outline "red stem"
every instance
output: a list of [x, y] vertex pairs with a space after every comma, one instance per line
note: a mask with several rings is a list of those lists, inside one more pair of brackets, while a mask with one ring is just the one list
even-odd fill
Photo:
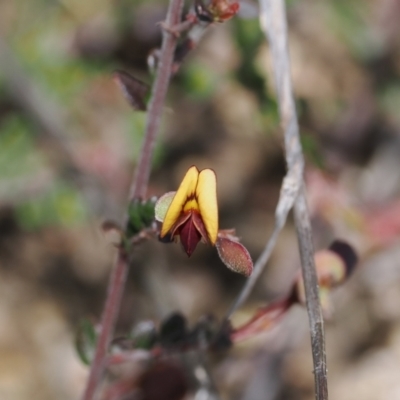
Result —
[[122, 250], [118, 252], [110, 278], [107, 296], [102, 316], [101, 327], [101, 331], [97, 343], [95, 355], [92, 364], [88, 381], [84, 395], [84, 400], [89, 400], [93, 398], [100, 377], [103, 369], [103, 365], [109, 344], [113, 334], [121, 302], [128, 271], [128, 266], [126, 254]]
[[[161, 121], [161, 117], [172, 70], [173, 58], [177, 42], [177, 37], [163, 30], [163, 39], [157, 76], [152, 88], [152, 92], [148, 112], [143, 145], [140, 155], [134, 180], [130, 192], [129, 201], [139, 198], [144, 198], [146, 193], [150, 174], [154, 148]], [[104, 368], [104, 362], [115, 328], [124, 290], [129, 265], [127, 255], [124, 250], [120, 249], [114, 263], [108, 286], [107, 295], [101, 321], [101, 328], [86, 388], [82, 400], [93, 400], [96, 390]], [[170, 0], [166, 21], [166, 26], [174, 26], [180, 22], [183, 0]]]
[[[150, 175], [153, 152], [156, 142], [157, 135], [159, 131], [164, 103], [171, 76], [173, 63], [174, 54], [177, 42], [177, 37], [164, 29], [163, 32], [163, 40], [156, 79], [152, 88], [151, 98], [149, 103], [145, 137], [141, 151], [140, 156], [132, 186], [130, 192], [130, 201], [139, 198], [144, 198], [147, 188]], [[170, 3], [165, 25], [168, 27], [174, 27], [180, 23], [183, 0], [170, 0]]]
[[292, 298], [289, 297], [282, 300], [259, 309], [251, 319], [243, 325], [235, 329], [231, 334], [230, 338], [235, 343], [255, 336], [255, 335], [270, 329], [280, 320], [293, 303]]

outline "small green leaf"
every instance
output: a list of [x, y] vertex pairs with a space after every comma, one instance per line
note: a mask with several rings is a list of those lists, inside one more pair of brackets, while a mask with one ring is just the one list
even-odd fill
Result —
[[155, 200], [156, 199], [152, 198], [144, 201], [137, 200], [130, 203], [128, 210], [128, 218], [129, 218], [126, 231], [128, 238], [129, 238], [139, 233], [144, 228], [150, 227], [155, 218], [154, 212], [155, 206]]
[[97, 333], [95, 328], [91, 321], [85, 318], [81, 321], [76, 337], [75, 344], [77, 352], [81, 360], [85, 365], [89, 365], [93, 359], [96, 345], [97, 341]]
[[152, 321], [143, 321], [136, 325], [130, 334], [130, 338], [133, 342], [134, 348], [139, 349], [147, 349], [147, 350], [151, 349], [156, 342], [157, 338], [157, 331], [155, 325]]
[[160, 222], [163, 222], [168, 209], [176, 192], [175, 191], [171, 191], [166, 193], [160, 197], [157, 201], [155, 205], [155, 219]]

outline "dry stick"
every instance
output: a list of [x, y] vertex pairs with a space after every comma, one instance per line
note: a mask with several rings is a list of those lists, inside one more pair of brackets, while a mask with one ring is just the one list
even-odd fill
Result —
[[[296, 169], [302, 172], [304, 163], [299, 134], [295, 105], [291, 83], [290, 65], [288, 48], [286, 14], [284, 0], [260, 0], [261, 12], [260, 16], [261, 26], [268, 38], [271, 47], [281, 120], [285, 138], [286, 159], [289, 170]], [[298, 238], [301, 260], [302, 271], [306, 294], [306, 302], [309, 319], [315, 378], [316, 400], [324, 400], [328, 399], [326, 363], [323, 322], [319, 298], [319, 291], [314, 259], [314, 254], [310, 220], [308, 211], [303, 177], [299, 176], [300, 188], [294, 206], [295, 224]]]
[[317, 400], [328, 400], [327, 371], [324, 332], [324, 324], [320, 304], [318, 283], [315, 271], [314, 252], [312, 246], [312, 234], [304, 187], [304, 184], [300, 191], [294, 208], [295, 222], [299, 244], [302, 268], [302, 272], [305, 288], [307, 309], [311, 334], [311, 343], [314, 368], [315, 390], [315, 396]]
[[[247, 281], [224, 318], [222, 326], [232, 315], [247, 299], [264, 269], [270, 257], [275, 246], [280, 232], [283, 228], [286, 222], [288, 214], [294, 204], [303, 180], [303, 172], [304, 164], [301, 145], [299, 140], [297, 120], [291, 86], [290, 75], [289, 60], [287, 59], [286, 71], [276, 68], [275, 73], [276, 74], [280, 111], [282, 123], [285, 133], [285, 140], [286, 158], [288, 171], [283, 181], [278, 202], [275, 213], [275, 224], [274, 229], [263, 251], [255, 263], [253, 273]], [[286, 33], [283, 35], [276, 35], [281, 42], [279, 48], [286, 48]], [[265, 31], [265, 12], [261, 13], [261, 23]], [[266, 8], [265, 1], [260, 0], [261, 5], [261, 9]]]
[[[151, 99], [149, 105], [144, 140], [134, 180], [130, 190], [129, 201], [145, 197], [149, 179], [154, 148], [160, 125], [163, 107], [170, 79], [174, 53], [177, 42], [177, 37], [163, 30], [163, 39], [157, 75], [152, 90]], [[113, 335], [121, 302], [129, 265], [127, 255], [124, 250], [120, 249], [114, 263], [108, 287], [107, 296], [101, 322], [101, 328], [89, 377], [83, 399], [92, 400], [99, 380], [104, 367], [104, 360]], [[166, 21], [166, 26], [174, 26], [180, 22], [183, 0], [170, 0]]]
[[224, 318], [225, 323], [239, 307], [246, 301], [258, 279], [263, 271], [269, 259], [276, 244], [279, 234], [286, 222], [287, 216], [294, 203], [298, 192], [299, 184], [301, 181], [301, 171], [296, 164], [294, 168], [290, 169], [285, 177], [283, 182], [277, 207], [275, 213], [275, 224], [274, 229], [264, 249], [254, 265], [254, 269], [252, 274], [245, 284]]

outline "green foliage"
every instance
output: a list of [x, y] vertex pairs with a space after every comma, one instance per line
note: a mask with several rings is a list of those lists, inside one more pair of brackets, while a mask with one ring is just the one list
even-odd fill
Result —
[[240, 83], [241, 83], [256, 94], [261, 104], [268, 102], [268, 98], [266, 92], [266, 83], [262, 74], [260, 74], [255, 65], [255, 60], [261, 44], [264, 40], [264, 36], [260, 29], [259, 24], [257, 20], [244, 20], [237, 18], [235, 20], [235, 28], [234, 33], [238, 48], [241, 53], [241, 62], [236, 72], [236, 77]]
[[72, 187], [66, 183], [59, 182], [52, 185], [47, 192], [41, 193], [40, 196], [29, 199], [16, 206], [16, 211], [20, 224], [26, 229], [31, 230], [48, 225], [64, 225], [79, 224], [86, 220], [87, 212], [83, 200], [78, 192]]
[[303, 150], [306, 159], [313, 164], [318, 168], [323, 169], [325, 168], [324, 160], [321, 154], [315, 137], [308, 133], [302, 132], [300, 137]]
[[142, 349], [149, 350], [153, 347], [157, 340], [157, 331], [153, 323], [149, 321], [144, 321], [137, 324], [129, 335], [129, 339], [132, 340], [133, 344], [136, 349]]
[[81, 361], [86, 365], [90, 365], [91, 362], [94, 356], [95, 347], [97, 342], [97, 333], [94, 326], [91, 321], [85, 318], [80, 323], [76, 336], [75, 343], [75, 347]]
[[155, 218], [155, 212], [154, 214], [155, 204], [155, 198], [144, 200], [145, 201], [137, 200], [130, 203], [128, 209], [128, 220], [126, 232], [128, 238], [129, 238], [139, 233], [144, 228], [150, 227]]
[[24, 118], [11, 113], [6, 119], [2, 120], [0, 127], [0, 181], [4, 186], [7, 180], [22, 178], [27, 178], [35, 173], [44, 165], [44, 161], [35, 149], [33, 139], [31, 134], [32, 130], [31, 124]]
[[[79, 57], [74, 57], [71, 52], [73, 49], [71, 39], [71, 35], [76, 26], [75, 16], [69, 14], [66, 19], [65, 8], [58, 6], [55, 2], [41, 1], [39, 6], [38, 1], [24, 3], [24, 7], [20, 7], [19, 25], [15, 30], [9, 44], [16, 57], [23, 67], [23, 69], [36, 84], [63, 104], [73, 104], [90, 82], [90, 78], [109, 72], [110, 67], [103, 62], [86, 60]], [[41, 8], [39, 13], [36, 9]]]
[[204, 68], [200, 63], [195, 60], [188, 62], [182, 70], [182, 74], [183, 86], [187, 94], [191, 97], [193, 97], [199, 100], [204, 100], [210, 98], [214, 92], [216, 87], [217, 80], [217, 76], [208, 69]]
[[383, 113], [387, 116], [389, 120], [397, 124], [400, 123], [399, 108], [400, 110], [400, 80], [391, 80], [388, 84], [383, 87], [378, 94], [379, 105]]
[[259, 70], [256, 64], [257, 56], [261, 46], [264, 42], [264, 35], [261, 30], [259, 25], [258, 20], [247, 20], [236, 18], [234, 20], [235, 24], [234, 35], [237, 45], [237, 47], [241, 54], [240, 58], [241, 62], [236, 71], [235, 78], [244, 86], [257, 96], [260, 106], [261, 114], [261, 118], [265, 127], [276, 126], [279, 120], [278, 108], [277, 103], [275, 98], [269, 96], [268, 91], [268, 84], [264, 76]]
[[370, 29], [369, 22], [366, 17], [368, 13], [368, 4], [361, 0], [354, 0], [350, 1], [342, 0], [338, 0], [329, 3], [331, 10], [330, 16], [331, 26], [339, 37], [344, 41], [351, 50], [354, 55], [361, 59], [366, 60], [374, 56], [376, 51], [378, 51], [379, 44], [374, 42]]
[[[50, 224], [67, 224], [82, 222], [86, 216], [86, 211], [83, 200], [77, 190], [71, 185], [61, 181], [55, 182], [47, 169], [48, 168], [42, 155], [35, 147], [34, 137], [32, 134], [33, 128], [22, 116], [10, 115], [0, 127], [0, 192], [3, 198], [9, 198], [15, 202], [16, 215], [22, 227], [30, 230]], [[41, 178], [43, 182], [39, 182], [39, 177]]]

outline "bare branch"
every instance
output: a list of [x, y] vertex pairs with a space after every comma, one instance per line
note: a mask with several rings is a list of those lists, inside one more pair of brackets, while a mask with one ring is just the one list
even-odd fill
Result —
[[[131, 201], [137, 198], [144, 198], [147, 188], [150, 175], [152, 158], [157, 136], [161, 121], [162, 112], [172, 70], [174, 54], [177, 42], [176, 35], [169, 33], [167, 29], [163, 29], [163, 42], [160, 55], [159, 65], [155, 82], [152, 88], [151, 97], [148, 109], [148, 115], [145, 133], [145, 137], [141, 151], [139, 160], [129, 197]], [[177, 25], [180, 21], [183, 4], [183, 0], [171, 0], [168, 11], [165, 23], [165, 27], [172, 27]]]
[[[153, 153], [162, 115], [163, 107], [169, 83], [172, 69], [173, 57], [178, 38], [164, 30], [163, 39], [156, 79], [152, 88], [151, 98], [148, 110], [144, 141], [134, 179], [130, 191], [129, 202], [145, 196], [150, 175]], [[108, 287], [107, 297], [102, 317], [101, 328], [95, 354], [83, 400], [93, 400], [97, 386], [103, 370], [105, 357], [114, 332], [129, 266], [128, 258], [124, 249], [120, 248], [114, 264]], [[166, 26], [174, 26], [180, 22], [183, 0], [170, 0], [166, 21]]]
[[317, 400], [328, 400], [327, 371], [324, 332], [324, 325], [319, 296], [318, 280], [316, 274], [314, 258], [314, 251], [312, 241], [312, 233], [305, 192], [304, 184], [300, 191], [294, 207], [295, 222], [300, 252], [303, 278], [305, 287], [306, 303], [308, 313], [311, 336], [311, 340], [314, 368], [315, 390], [315, 396]]
[[245, 284], [226, 315], [224, 321], [228, 320], [237, 309], [246, 301], [258, 279], [262, 273], [269, 259], [276, 244], [279, 234], [286, 222], [287, 216], [295, 201], [299, 188], [299, 184], [301, 181], [301, 174], [299, 179], [299, 170], [294, 168], [289, 170], [283, 182], [277, 207], [275, 213], [275, 224], [274, 229], [264, 249], [255, 264], [253, 272]]
[[306, 302], [310, 326], [315, 378], [316, 400], [324, 400], [328, 399], [326, 363], [323, 322], [319, 298], [318, 282], [315, 268], [311, 226], [307, 206], [305, 190], [303, 179], [303, 167], [304, 163], [299, 134], [295, 105], [291, 83], [290, 65], [287, 40], [287, 34], [286, 13], [284, 0], [260, 0], [261, 11], [260, 18], [262, 29], [266, 34], [271, 47], [280, 113], [285, 140], [286, 160], [289, 171], [293, 171], [301, 186], [294, 205], [295, 222], [301, 258], [302, 270], [306, 293]]

